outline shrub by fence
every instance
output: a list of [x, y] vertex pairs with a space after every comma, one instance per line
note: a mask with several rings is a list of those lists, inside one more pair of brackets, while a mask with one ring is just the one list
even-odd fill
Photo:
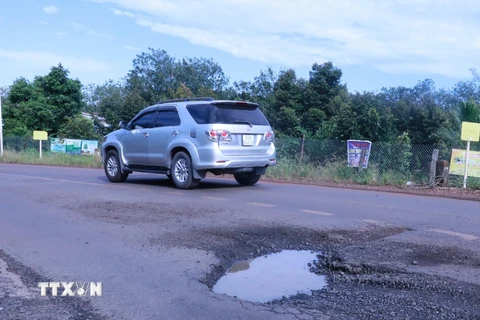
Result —
[[[433, 149], [439, 149], [439, 160], [446, 160], [450, 162], [452, 149], [466, 149], [466, 143], [460, 141], [456, 146], [434, 145], [414, 145], [404, 142], [373, 142], [369, 159], [369, 168], [374, 168], [380, 175], [387, 174], [394, 175], [403, 177], [403, 180], [408, 180], [420, 183], [425, 183], [429, 178]], [[302, 140], [298, 138], [287, 138], [284, 137], [276, 139], [277, 155], [280, 161], [283, 159], [296, 160], [298, 164], [310, 164], [320, 168], [332, 163], [341, 163], [347, 166], [347, 141], [331, 140], [321, 140], [309, 139], [305, 140], [302, 147]], [[480, 144], [476, 143], [471, 146], [471, 151], [480, 151]]]
[[[434, 148], [439, 150], [439, 160], [446, 160], [450, 162], [452, 148], [459, 149], [466, 149], [466, 143], [460, 141], [456, 146], [433, 145], [410, 145], [408, 141], [388, 142], [373, 142], [369, 159], [368, 169], [359, 175], [357, 168], [347, 168], [347, 141], [307, 139], [302, 142], [301, 138], [281, 137], [276, 139], [277, 155], [279, 166], [283, 171], [279, 173], [274, 171], [279, 169], [274, 168], [272, 175], [281, 178], [288, 176], [294, 176], [300, 179], [314, 178], [318, 180], [325, 179], [353, 180], [360, 183], [370, 183], [374, 181], [385, 184], [403, 184], [407, 181], [412, 181], [416, 183], [428, 183], [432, 156]], [[4, 149], [19, 152], [38, 152], [39, 143], [30, 137], [4, 137]], [[463, 177], [457, 176], [450, 176], [449, 180], [458, 185]], [[50, 141], [43, 141], [42, 150], [46, 152], [50, 151]], [[470, 146], [472, 151], [480, 151], [480, 143], [474, 143]], [[480, 178], [471, 178], [472, 183], [480, 186]]]

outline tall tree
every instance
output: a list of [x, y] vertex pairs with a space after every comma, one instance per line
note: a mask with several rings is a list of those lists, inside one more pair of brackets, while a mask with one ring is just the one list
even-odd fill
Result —
[[92, 120], [86, 118], [79, 114], [69, 118], [61, 125], [57, 135], [62, 138], [79, 139], [99, 140], [101, 136], [97, 131]]
[[[300, 116], [303, 112], [303, 96], [302, 94], [305, 89], [305, 81], [301, 79], [297, 79], [295, 71], [292, 68], [281, 72], [273, 88], [273, 93], [274, 101], [272, 107], [272, 114], [271, 116], [274, 128], [283, 132], [289, 131], [289, 133], [298, 132], [297, 128], [300, 128]], [[289, 125], [288, 121], [293, 121]]]
[[322, 64], [313, 64], [308, 82], [307, 109], [314, 107], [324, 111], [328, 117], [334, 116], [335, 110], [329, 110], [328, 106], [333, 99], [344, 91], [346, 92], [346, 85], [341, 85], [342, 70], [334, 66], [332, 62], [327, 62]]
[[192, 95], [199, 96], [206, 92], [216, 96], [221, 93], [229, 82], [220, 65], [211, 59], [199, 58], [184, 58], [183, 60], [175, 64], [174, 77], [175, 75], [175, 88], [178, 89], [181, 85], [187, 88], [191, 91]]
[[138, 92], [144, 101], [148, 104], [153, 104], [168, 97], [169, 90], [175, 91], [175, 59], [169, 56], [165, 50], [156, 50], [149, 48], [150, 53], [144, 52], [138, 55], [133, 61], [133, 69], [127, 74], [127, 90]]
[[5, 118], [5, 135], [22, 133], [26, 134], [34, 130], [44, 130], [50, 133], [55, 133], [52, 128], [54, 127], [55, 117], [53, 108], [48, 104], [40, 89], [24, 78], [18, 78], [13, 84], [10, 89], [5, 108], [3, 117]]
[[38, 90], [47, 107], [53, 114], [53, 120], [49, 131], [55, 134], [61, 125], [66, 119], [79, 113], [83, 108], [82, 83], [77, 79], [71, 79], [68, 77], [69, 71], [60, 64], [58, 66], [52, 67], [50, 72], [45, 76], [40, 76], [35, 78], [33, 84], [36, 90]]
[[173, 98], [178, 91], [187, 89], [194, 96], [203, 96], [205, 95], [217, 97], [221, 96], [229, 81], [219, 64], [215, 63], [212, 59], [198, 58], [185, 58], [178, 62], [164, 50], [157, 50], [150, 48], [149, 52], [145, 52], [137, 56], [133, 61], [133, 68], [127, 76], [127, 91], [135, 91], [147, 105], [151, 105], [163, 100]]

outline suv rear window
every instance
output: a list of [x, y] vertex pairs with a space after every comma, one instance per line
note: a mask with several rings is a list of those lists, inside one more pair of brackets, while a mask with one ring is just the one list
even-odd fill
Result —
[[245, 124], [269, 126], [269, 122], [259, 108], [256, 107], [240, 105], [232, 103], [233, 104], [223, 104], [219, 105], [207, 104], [196, 104], [187, 106], [188, 111], [195, 121], [199, 124], [212, 124], [216, 123], [225, 124]]

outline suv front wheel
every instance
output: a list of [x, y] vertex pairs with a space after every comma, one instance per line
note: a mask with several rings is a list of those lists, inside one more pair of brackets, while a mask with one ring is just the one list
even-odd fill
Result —
[[248, 172], [244, 173], [238, 173], [234, 174], [234, 177], [237, 182], [242, 185], [247, 186], [251, 186], [257, 183], [259, 180], [261, 176], [262, 175], [259, 175], [254, 172]]
[[127, 178], [129, 174], [127, 173], [123, 173], [121, 170], [118, 154], [115, 150], [112, 150], [107, 153], [105, 160], [104, 167], [105, 173], [108, 179], [112, 182], [124, 182]]
[[173, 158], [171, 168], [171, 178], [177, 188], [184, 189], [189, 189], [196, 188], [201, 180], [193, 178], [193, 170], [191, 160], [189, 155], [183, 152], [177, 152]]

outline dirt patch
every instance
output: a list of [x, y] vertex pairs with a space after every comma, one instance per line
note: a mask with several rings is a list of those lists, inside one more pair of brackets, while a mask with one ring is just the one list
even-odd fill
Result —
[[236, 262], [286, 250], [309, 250], [327, 252], [339, 246], [353, 244], [359, 242], [372, 241], [401, 233], [408, 229], [402, 228], [390, 228], [372, 227], [364, 231], [354, 230], [334, 230], [324, 231], [281, 225], [268, 225], [258, 223], [240, 227], [224, 228], [213, 228], [167, 233], [159, 237], [150, 238], [149, 245], [183, 246], [213, 252], [220, 261], [220, 265], [214, 266], [214, 269], [202, 282], [212, 288], [216, 281]]
[[[312, 181], [304, 180], [300, 181], [290, 180], [284, 180], [262, 177], [261, 181], [272, 183], [286, 184], [311, 185], [329, 187], [349, 189], [371, 191], [376, 191], [398, 193], [406, 194], [448, 198], [464, 200], [480, 201], [480, 190], [477, 190], [468, 188], [466, 189], [454, 187], [432, 186], [415, 185], [409, 186], [405, 185], [401, 186], [397, 186], [391, 185], [392, 186], [370, 185], [358, 184], [351, 182], [318, 181]], [[234, 179], [227, 175], [223, 176], [212, 176], [209, 177], [214, 177], [220, 179], [232, 180]]]
[[480, 190], [458, 188], [454, 187], [445, 187], [413, 186], [386, 186], [366, 185], [362, 185], [346, 182], [297, 182], [268, 179], [261, 179], [264, 181], [275, 183], [284, 183], [301, 184], [350, 189], [372, 191], [376, 191], [398, 193], [416, 195], [438, 197], [442, 197], [463, 200], [480, 201]]
[[[278, 225], [253, 225], [226, 228], [213, 228], [202, 230], [194, 230], [150, 239], [150, 244], [177, 245], [198, 248], [214, 253], [220, 262], [211, 266], [211, 271], [200, 281], [211, 289], [234, 263], [284, 250], [310, 250], [323, 253], [310, 265], [311, 271], [327, 276], [328, 286], [321, 290], [313, 291], [311, 295], [301, 294], [291, 297], [287, 297], [264, 304], [275, 312], [291, 313], [297, 315], [299, 319], [326, 316], [332, 319], [480, 319], [480, 285], [461, 281], [447, 277], [426, 273], [420, 268], [427, 266], [466, 268], [478, 268], [480, 264], [480, 257], [469, 251], [453, 247], [442, 248], [434, 246], [395, 242], [389, 237], [406, 231], [406, 229], [375, 226], [361, 231], [345, 230], [324, 231]], [[418, 267], [417, 271], [409, 269]]]
[[[79, 206], [69, 205], [63, 206], [67, 209], [79, 212], [88, 217], [111, 223], [126, 224], [157, 223], [174, 220], [180, 220], [196, 218], [208, 215], [203, 208], [194, 205], [174, 204], [162, 202], [144, 202], [140, 201], [136, 202], [96, 200], [89, 200]], [[220, 208], [213, 207], [209, 209], [208, 214], [214, 214], [220, 212]]]
[[101, 315], [97, 310], [93, 308], [89, 301], [82, 297], [71, 297], [65, 298], [48, 296], [42, 297], [38, 288], [38, 282], [47, 281], [52, 281], [42, 276], [31, 269], [16, 261], [0, 249], [0, 319], [5, 320], [15, 320], [19, 319], [26, 320], [62, 320], [66, 319], [73, 320], [83, 320], [88, 319], [97, 320], [106, 320], [107, 318]]

